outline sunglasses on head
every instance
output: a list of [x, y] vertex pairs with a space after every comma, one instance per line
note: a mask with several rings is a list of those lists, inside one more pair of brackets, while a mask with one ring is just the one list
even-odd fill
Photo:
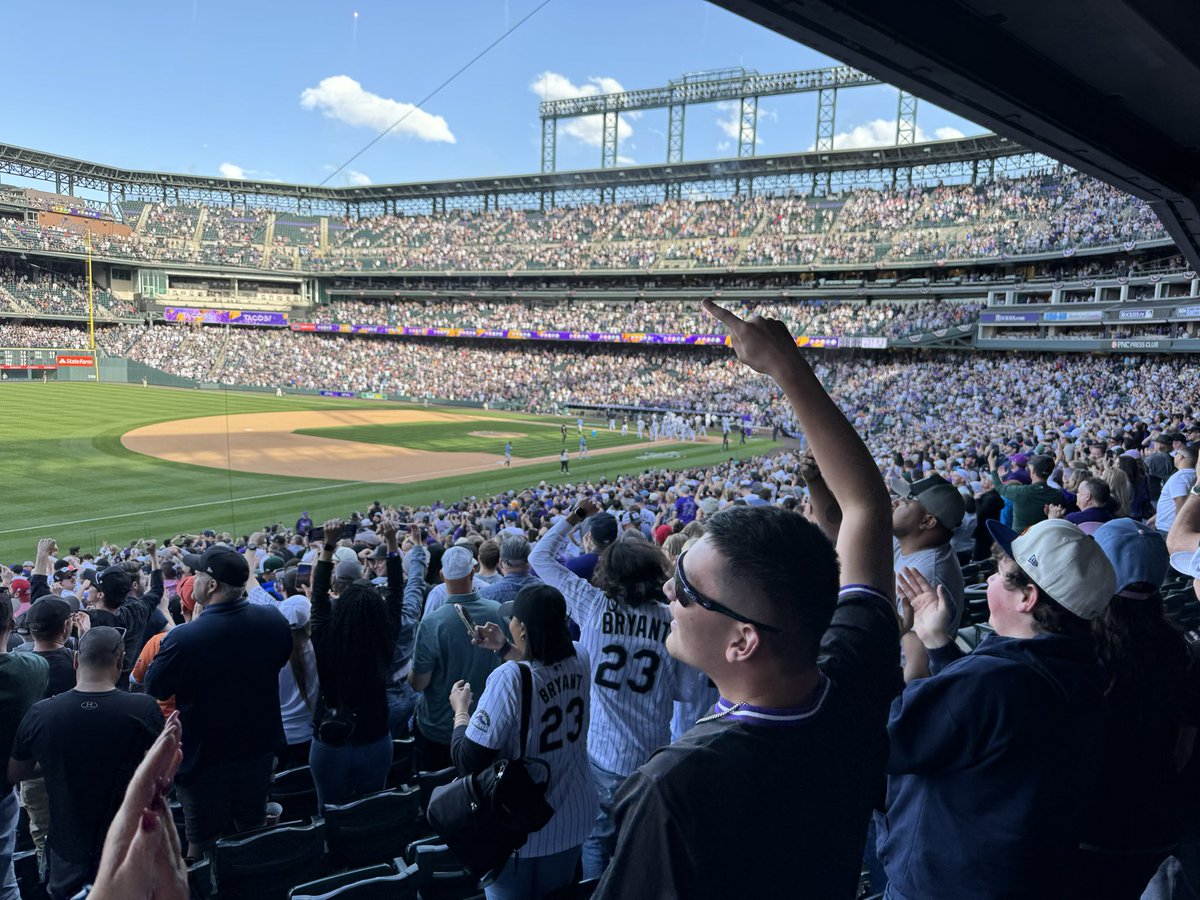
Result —
[[676, 599], [685, 609], [692, 601], [704, 609], [721, 614], [740, 622], [752, 625], [766, 632], [781, 633], [782, 629], [762, 623], [744, 615], [697, 591], [688, 583], [683, 566], [683, 562], [687, 550], [677, 558], [674, 577]]

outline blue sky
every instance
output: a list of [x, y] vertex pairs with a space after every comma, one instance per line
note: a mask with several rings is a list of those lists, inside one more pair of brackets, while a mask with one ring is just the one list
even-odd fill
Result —
[[[533, 8], [541, 0], [451, 0], [439, 4], [406, 0], [167, 0], [111, 0], [104, 3], [9, 4], [5, 12], [6, 69], [11, 78], [0, 123], [0, 141], [124, 167], [314, 183], [322, 181], [384, 128]], [[534, 172], [540, 165], [539, 99], [656, 86], [689, 72], [739, 66], [765, 73], [821, 67], [835, 61], [700, 0], [552, 0], [544, 9], [335, 177], [337, 183], [380, 183]], [[840, 92], [838, 106], [839, 147], [893, 141], [897, 91], [881, 87]], [[814, 141], [816, 95], [765, 99], [760, 105], [759, 153], [805, 151]], [[687, 109], [686, 158], [704, 159], [736, 155], [736, 111], [709, 105]], [[665, 160], [666, 110], [623, 119], [620, 152], [623, 163], [655, 163]], [[558, 168], [596, 168], [600, 161], [598, 121], [559, 123]], [[928, 140], [984, 130], [922, 101], [917, 125]]]

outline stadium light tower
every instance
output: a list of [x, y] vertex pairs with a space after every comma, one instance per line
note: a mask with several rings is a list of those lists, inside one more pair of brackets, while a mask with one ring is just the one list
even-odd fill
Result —
[[[587, 116], [602, 117], [601, 168], [612, 168], [618, 164], [619, 118], [622, 113], [657, 108], [668, 109], [667, 164], [682, 163], [684, 155], [684, 129], [686, 106], [703, 103], [730, 102], [739, 103], [738, 158], [755, 156], [759, 98], [813, 92], [818, 94], [815, 150], [833, 151], [837, 98], [839, 89], [883, 84], [877, 79], [847, 65], [829, 68], [767, 74], [741, 68], [723, 69], [686, 74], [662, 87], [543, 101], [539, 109], [542, 126], [541, 172], [556, 172], [558, 120]], [[915, 143], [917, 102], [913, 95], [900, 91], [895, 144], [902, 145]]]

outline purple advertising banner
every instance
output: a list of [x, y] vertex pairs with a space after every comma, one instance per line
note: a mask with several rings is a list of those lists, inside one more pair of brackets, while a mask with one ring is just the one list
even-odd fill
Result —
[[980, 314], [980, 323], [1035, 323], [1041, 320], [1041, 314], [1034, 312], [1022, 312], [1018, 313], [1000, 312], [984, 312]]
[[164, 313], [164, 320], [183, 323], [199, 322], [205, 324], [233, 324], [276, 327], [287, 327], [289, 323], [288, 313], [249, 310], [186, 308], [167, 306]]
[[[655, 344], [721, 346], [729, 344], [728, 336], [720, 334], [670, 334], [635, 332], [546, 331], [515, 329], [424, 328], [400, 326], [294, 322], [289, 325], [292, 330], [306, 332], [348, 334], [360, 334], [481, 339], [591, 342], [598, 343]], [[815, 348], [836, 348], [840, 346], [874, 346], [867, 338], [857, 339], [865, 342], [850, 344], [850, 339], [833, 336], [801, 336], [796, 338], [797, 345]], [[878, 347], [886, 346], [886, 339], [879, 339]]]

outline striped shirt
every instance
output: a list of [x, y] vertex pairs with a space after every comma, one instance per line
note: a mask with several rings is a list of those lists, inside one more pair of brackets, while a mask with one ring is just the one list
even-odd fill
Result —
[[679, 693], [679, 664], [668, 654], [664, 643], [670, 631], [671, 615], [667, 604], [650, 604], [634, 608], [622, 606], [609, 599], [603, 591], [571, 572], [557, 560], [572, 528], [565, 517], [560, 517], [530, 553], [530, 563], [542, 579], [563, 593], [568, 612], [580, 628], [580, 639], [592, 663], [591, 722], [587, 747], [591, 761], [601, 769], [624, 777], [632, 773], [658, 748], [669, 743], [674, 701]]
[[[589, 713], [589, 664], [585, 649], [576, 643], [576, 655], [548, 667], [536, 662], [530, 664], [533, 686], [526, 756], [543, 760], [551, 771], [546, 799], [555, 812], [548, 825], [531, 835], [519, 854], [525, 857], [547, 856], [581, 845], [592, 829], [597, 812], [598, 801], [589, 770], [587, 748]], [[518, 662], [506, 662], [489, 676], [465, 736], [481, 746], [499, 751], [500, 758], [518, 758], [520, 751], [519, 736], [521, 687]]]

